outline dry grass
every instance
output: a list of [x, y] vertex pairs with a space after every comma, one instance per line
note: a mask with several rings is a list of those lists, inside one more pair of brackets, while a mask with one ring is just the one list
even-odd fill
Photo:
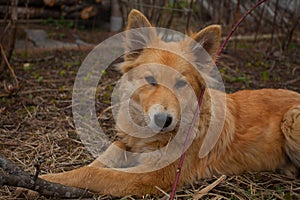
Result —
[[[41, 162], [42, 173], [59, 172], [73, 169], [91, 162], [93, 158], [81, 143], [76, 133], [72, 118], [71, 97], [73, 84], [78, 67], [88, 52], [69, 52], [52, 52], [30, 55], [32, 59], [53, 55], [53, 59], [36, 62], [31, 62], [32, 66], [28, 69], [23, 69], [23, 63], [17, 62], [13, 63], [21, 85], [21, 89], [19, 93], [13, 96], [6, 96], [0, 84], [0, 154], [14, 161], [27, 171], [35, 173], [34, 163]], [[279, 58], [273, 55], [265, 55], [260, 56], [260, 52], [251, 51], [251, 53], [243, 48], [236, 51], [230, 50], [230, 54], [224, 55], [220, 62], [220, 70], [224, 77], [227, 89], [233, 91], [244, 88], [277, 87], [284, 87], [300, 91], [298, 78], [300, 73], [300, 62], [292, 56], [299, 55], [299, 48], [296, 49], [298, 53], [285, 54]], [[177, 199], [190, 199], [201, 196], [202, 199], [300, 199], [300, 180], [293, 180], [275, 173], [262, 172], [260, 173], [246, 173], [239, 176], [220, 177], [204, 180], [199, 180], [196, 184], [192, 185], [177, 193]], [[109, 110], [111, 89], [116, 80], [116, 71], [109, 70], [100, 84], [98, 89], [96, 105], [96, 109], [100, 117], [101, 124], [107, 134], [114, 136], [113, 122]], [[15, 194], [15, 187], [0, 187], [0, 199], [24, 199]], [[160, 198], [146, 196], [142, 199], [167, 199], [167, 195], [162, 194]], [[114, 199], [108, 196], [95, 196], [95, 199]], [[268, 70], [268, 76], [262, 76], [262, 72]], [[23, 60], [22, 55], [15, 55], [14, 57]], [[296, 80], [295, 83], [286, 84], [286, 81]], [[136, 199], [133, 197], [124, 197], [124, 199]]]

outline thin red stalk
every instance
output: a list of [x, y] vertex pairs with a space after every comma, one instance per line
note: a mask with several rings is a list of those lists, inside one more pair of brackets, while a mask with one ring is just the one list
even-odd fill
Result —
[[[191, 136], [192, 130], [197, 118], [199, 112], [202, 105], [204, 95], [205, 91], [205, 87], [204, 89], [202, 89], [197, 103], [197, 107], [195, 112], [190, 126], [189, 127], [186, 138], [184, 142], [183, 150], [180, 158], [176, 174], [175, 179], [170, 197], [170, 200], [174, 200], [176, 192], [176, 188], [179, 181], [180, 176], [183, 163], [184, 160], [188, 142]], [[242, 18], [239, 19], [239, 20], [232, 29], [230, 33], [229, 33], [219, 49], [217, 53], [217, 56], [219, 56], [227, 43], [234, 32], [238, 27], [241, 23], [246, 17], [248, 15], [256, 8], [261, 4], [267, 0], [261, 0], [258, 2], [250, 9], [244, 14]], [[208, 75], [210, 72], [209, 70]]]
[[255, 9], [260, 5], [266, 1], [267, 0], [261, 0], [258, 2], [250, 9], [242, 16], [232, 29], [231, 31], [226, 37], [224, 41], [218, 51], [217, 54], [219, 56], [223, 50], [225, 46], [229, 40], [232, 35], [239, 26], [244, 19]]
[[197, 119], [198, 113], [200, 112], [200, 108], [202, 104], [204, 94], [205, 90], [205, 88], [201, 90], [200, 94], [198, 99], [197, 106], [195, 113], [194, 113], [191, 125], [189, 126], [188, 133], [184, 142], [183, 150], [180, 158], [177, 170], [175, 179], [172, 190], [170, 197], [171, 200], [173, 200], [175, 196], [176, 191], [176, 187], [178, 183], [181, 171], [181, 170], [183, 163], [185, 155], [185, 151], [187, 150], [188, 142], [191, 136], [191, 133], [194, 125]]
[[185, 33], [187, 34], [189, 29], [190, 20], [192, 12], [193, 2], [193, 0], [191, 0], [189, 7], [189, 11], [188, 12], [186, 25], [185, 29]]

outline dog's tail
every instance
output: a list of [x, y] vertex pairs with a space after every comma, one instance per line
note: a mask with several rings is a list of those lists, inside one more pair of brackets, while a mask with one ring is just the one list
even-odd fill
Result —
[[286, 139], [285, 150], [285, 151], [287, 155], [294, 165], [298, 168], [300, 168], [300, 105], [297, 105], [288, 110], [288, 111], [284, 116], [282, 121], [281, 128], [283, 132]]

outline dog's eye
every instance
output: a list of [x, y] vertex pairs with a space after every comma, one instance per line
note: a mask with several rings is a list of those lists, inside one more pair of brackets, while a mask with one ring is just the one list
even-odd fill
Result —
[[154, 86], [158, 85], [157, 84], [157, 83], [156, 79], [152, 76], [149, 76], [145, 77], [145, 80], [150, 84]]
[[178, 80], [175, 85], [175, 88], [180, 88], [184, 87], [187, 83], [185, 80]]

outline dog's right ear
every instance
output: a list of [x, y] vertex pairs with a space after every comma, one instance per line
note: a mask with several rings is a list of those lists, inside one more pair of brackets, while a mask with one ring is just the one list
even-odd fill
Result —
[[[128, 23], [126, 28], [125, 41], [125, 48], [126, 52], [124, 57], [126, 62], [127, 61], [132, 61], [136, 59], [140, 54], [143, 49], [147, 47], [155, 37], [156, 36], [154, 27], [151, 24], [148, 20], [142, 13], [137, 10], [133, 9], [129, 14], [128, 19]], [[120, 69], [124, 72], [129, 70], [123, 69]]]

